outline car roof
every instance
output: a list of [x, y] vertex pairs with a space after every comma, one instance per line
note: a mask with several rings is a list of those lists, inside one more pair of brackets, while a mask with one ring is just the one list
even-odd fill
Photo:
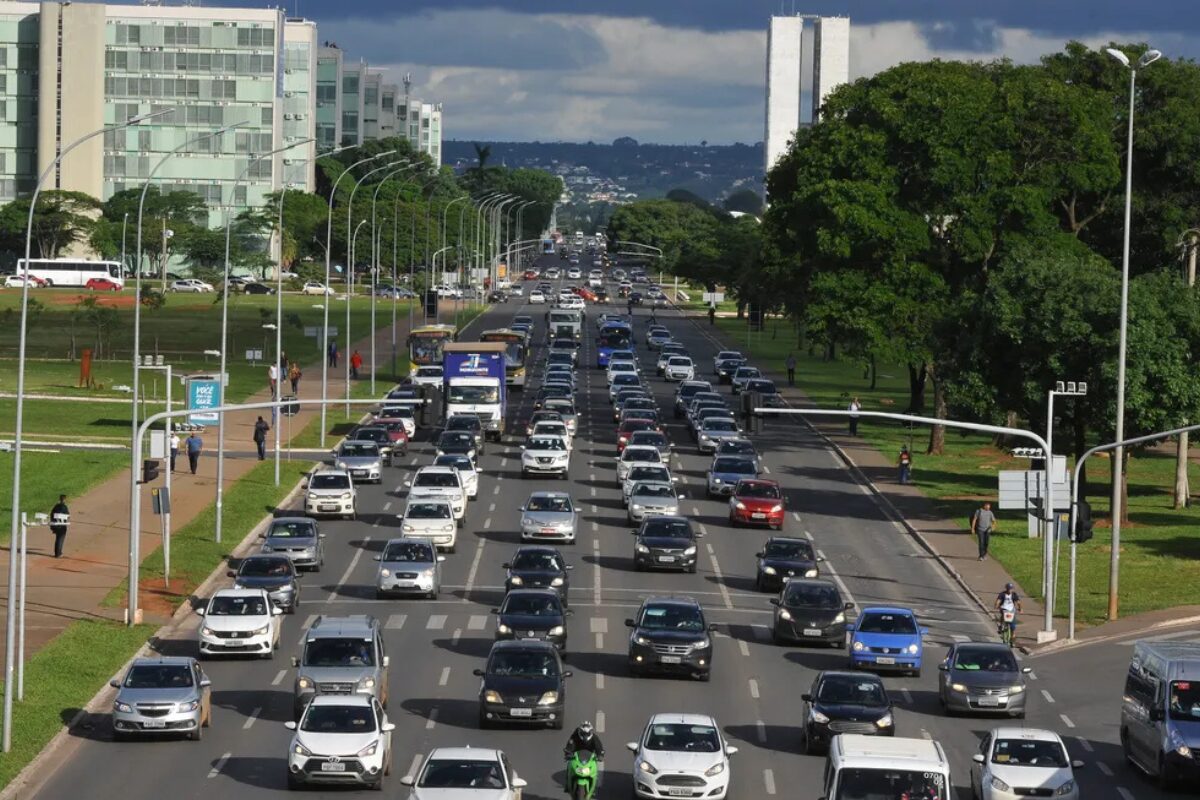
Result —
[[431, 465], [427, 465], [418, 469], [416, 474], [418, 475], [427, 473], [438, 474], [456, 473], [455, 468], [447, 466]]
[[189, 666], [194, 662], [194, 658], [183, 656], [160, 656], [156, 657], [143, 657], [135, 658], [131, 663], [131, 667], [136, 666], [156, 665], [175, 666]]
[[1026, 728], [1010, 726], [995, 727], [991, 732], [993, 740], [1001, 738], [1022, 739], [1034, 741], [1050, 741], [1062, 743], [1060, 735], [1051, 730]]
[[774, 542], [798, 543], [813, 544], [808, 540], [800, 537], [780, 536], [772, 536], [767, 539], [767, 544]]
[[556, 555], [562, 555], [558, 548], [547, 545], [520, 545], [514, 553], [514, 554], [526, 552], [543, 553], [548, 553]]
[[492, 645], [489, 654], [500, 651], [538, 650], [548, 652], [557, 653], [557, 647], [551, 642], [543, 640], [503, 640], [495, 641]]
[[327, 616], [323, 615], [317, 617], [306, 633], [305, 639], [328, 637], [356, 637], [365, 638], [373, 636], [379, 622], [374, 617], [367, 615]]
[[349, 472], [347, 469], [329, 466], [321, 466], [312, 475], [335, 474], [349, 477]]
[[551, 596], [557, 599], [559, 598], [559, 593], [557, 589], [549, 588], [527, 588], [525, 589], [514, 589], [510, 590], [505, 594], [505, 598], [519, 596], [547, 597]]
[[956, 650], [967, 649], [971, 650], [997, 652], [995, 653], [1006, 652], [1011, 653], [1011, 649], [1008, 645], [1000, 642], [968, 641], [966, 642], [957, 642], [953, 645]]
[[352, 706], [369, 707], [374, 697], [369, 694], [317, 694], [311, 698], [309, 705], [322, 706]]
[[561, 498], [570, 499], [569, 493], [561, 491], [539, 490], [531, 493], [530, 498], [538, 497], [539, 498]]
[[315, 527], [316, 521], [308, 517], [296, 516], [281, 516], [279, 517], [274, 517], [271, 521], [271, 525], [283, 523], [290, 524], [297, 524], [304, 523]]
[[501, 751], [496, 749], [488, 748], [460, 747], [440, 747], [431, 751], [426, 761], [436, 759], [451, 760], [492, 760], [499, 761]]
[[883, 680], [880, 676], [874, 673], [861, 671], [837, 670], [823, 670], [816, 675], [816, 680], [832, 677], [839, 678], [846, 678], [854, 680], [864, 680], [862, 679], [874, 680], [882, 684]]
[[668, 712], [661, 712], [653, 715], [649, 720], [649, 724], [672, 724], [695, 725], [707, 725], [717, 729], [716, 722], [714, 718], [708, 715], [690, 713]]
[[[756, 478], [752, 479], [743, 479], [738, 482], [738, 486], [746, 485], [747, 486], [769, 486], [779, 488], [778, 482], [769, 479]], [[741, 458], [750, 460], [748, 456], [742, 455], [731, 454], [723, 457], [732, 458]]]
[[915, 612], [908, 608], [887, 606], [867, 606], [862, 609], [862, 614], [873, 613], [880, 613], [911, 616], [915, 618], [916, 616]]
[[642, 603], [643, 607], [647, 605], [671, 605], [701, 608], [700, 602], [694, 598], [689, 596], [661, 595], [653, 595], [646, 598]]

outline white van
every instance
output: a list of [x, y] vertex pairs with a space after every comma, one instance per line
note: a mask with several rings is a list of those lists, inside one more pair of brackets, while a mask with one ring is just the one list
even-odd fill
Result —
[[879, 737], [854, 734], [840, 734], [832, 740], [826, 765], [822, 800], [848, 800], [867, 797], [900, 797], [905, 796], [949, 800], [952, 785], [948, 758], [938, 742], [924, 739]]

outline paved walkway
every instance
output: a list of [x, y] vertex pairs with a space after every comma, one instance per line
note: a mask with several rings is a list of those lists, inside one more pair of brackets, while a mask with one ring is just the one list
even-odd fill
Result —
[[[53, 537], [46, 528], [30, 528], [27, 574], [26, 656], [30, 656], [76, 619], [124, 619], [124, 608], [101, 608], [102, 599], [128, 576], [130, 472], [127, 468], [80, 497], [67, 498], [73, 516], [62, 559], [53, 559]], [[190, 475], [186, 455], [181, 451], [172, 480], [172, 530], [180, 530], [215, 501], [217, 428], [211, 426], [202, 436], [207, 453], [201, 456], [197, 475]], [[257, 465], [251, 436], [258, 411], [231, 414], [226, 435], [225, 491]], [[143, 559], [161, 545], [160, 518], [152, 514], [150, 491], [143, 489], [140, 545]], [[152, 593], [163, 589], [161, 581], [142, 585], [142, 602], [147, 622], [163, 622], [171, 613], [163, 602], [153, 603]], [[281, 448], [286, 448], [289, 429], [295, 437], [320, 413], [319, 406], [301, 406], [300, 412], [281, 428]], [[303, 400], [320, 397], [321, 363], [304, 366], [299, 395]], [[391, 336], [390, 327], [376, 333], [378, 373], [390, 372]], [[7, 609], [7, 575], [10, 550], [0, 548], [0, 609]], [[344, 398], [343, 360], [337, 369], [330, 368], [329, 397]], [[357, 348], [369, 364], [369, 336], [357, 342], [342, 358]], [[245, 402], [270, 402], [270, 391], [265, 385], [262, 391], [248, 398]], [[244, 531], [226, 530], [225, 537], [232, 547], [244, 535]], [[407, 338], [407, 319], [399, 321], [401, 343]], [[273, 439], [273, 433], [268, 436], [268, 460]], [[386, 389], [388, 384], [377, 381], [377, 388]], [[363, 377], [369, 380], [364, 364]]]

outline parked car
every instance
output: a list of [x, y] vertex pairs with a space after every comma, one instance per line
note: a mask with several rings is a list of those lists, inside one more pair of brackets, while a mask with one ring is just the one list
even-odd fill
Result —
[[[441, 570], [440, 565], [446, 557], [439, 554], [430, 538], [418, 538], [421, 533], [406, 533], [405, 537], [388, 540], [380, 556], [374, 556], [379, 565], [376, 578], [376, 598], [381, 599], [394, 594], [418, 594], [435, 600], [440, 592]], [[444, 528], [448, 528], [452, 537], [455, 529], [452, 518], [443, 515]], [[441, 505], [448, 515], [449, 509], [445, 504], [431, 504], [422, 505]]]
[[260, 282], [248, 282], [242, 286], [241, 291], [246, 294], [255, 295], [273, 295], [277, 292], [275, 288]]
[[288, 748], [288, 789], [295, 790], [312, 784], [363, 785], [375, 790], [382, 790], [384, 777], [392, 771], [391, 734], [395, 727], [378, 701], [368, 695], [327, 695], [314, 698], [298, 721], [286, 721], [284, 727], [295, 732]]
[[556, 730], [562, 730], [565, 708], [565, 681], [573, 672], [564, 669], [561, 657], [553, 644], [541, 641], [519, 640], [494, 642], [484, 668], [474, 670], [473, 674], [480, 678], [478, 724], [482, 730], [496, 723], [525, 724], [548, 726]]
[[110, 681], [110, 685], [118, 690], [112, 709], [113, 739], [119, 741], [136, 734], [155, 735], [182, 734], [193, 740], [201, 740], [204, 729], [211, 724], [211, 681], [195, 659], [183, 657], [135, 658], [123, 678]]
[[263, 589], [218, 589], [206, 604], [196, 609], [196, 613], [205, 618], [197, 631], [199, 657], [219, 654], [250, 654], [272, 659], [280, 641], [281, 624], [277, 618], [283, 611], [274, 605]]

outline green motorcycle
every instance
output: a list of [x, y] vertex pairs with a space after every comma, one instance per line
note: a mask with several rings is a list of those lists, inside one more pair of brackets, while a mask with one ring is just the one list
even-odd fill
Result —
[[569, 758], [567, 766], [566, 789], [572, 800], [592, 800], [597, 786], [599, 774], [599, 763], [594, 753], [588, 750], [578, 750]]

